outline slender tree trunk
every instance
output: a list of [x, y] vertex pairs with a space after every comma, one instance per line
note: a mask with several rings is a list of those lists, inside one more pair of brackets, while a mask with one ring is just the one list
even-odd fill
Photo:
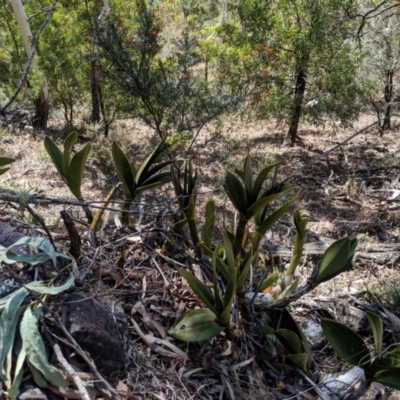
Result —
[[306, 87], [306, 73], [304, 69], [301, 69], [297, 71], [296, 82], [294, 97], [292, 105], [290, 118], [288, 135], [290, 139], [291, 146], [295, 145], [295, 142], [298, 137], [298, 128], [302, 112], [303, 106], [303, 100]]
[[[18, 24], [23, 40], [28, 59], [30, 59], [32, 55], [33, 51], [31, 46], [32, 34], [27, 16], [26, 14], [21, 0], [12, 0], [11, 2], [15, 16], [17, 20]], [[47, 125], [49, 110], [49, 106], [47, 85], [45, 84], [38, 95], [38, 96], [34, 101], [35, 111], [35, 115], [32, 122], [33, 126], [45, 129]]]
[[48, 120], [49, 112], [49, 105], [47, 85], [42, 88], [38, 96], [34, 99], [35, 113], [32, 122], [33, 126], [39, 128], [46, 129]]
[[97, 68], [97, 63], [98, 49], [96, 44], [94, 44], [94, 37], [93, 39], [92, 51], [91, 70], [91, 90], [92, 106], [92, 110], [91, 121], [94, 123], [98, 123], [100, 120], [100, 99], [99, 86]]
[[[102, 100], [98, 75], [98, 47], [95, 36], [93, 34], [92, 41], [92, 49], [91, 72], [91, 86], [92, 108], [92, 114], [91, 119], [93, 123], [99, 122], [101, 118], [101, 113], [102, 109], [101, 104]], [[97, 20], [101, 23], [107, 17], [110, 12], [110, 6], [108, 0], [103, 0], [103, 8]], [[106, 117], [104, 114], [103, 116], [104, 120]]]
[[382, 132], [388, 129], [390, 129], [391, 125], [391, 103], [393, 99], [393, 71], [387, 71], [386, 74], [386, 82], [384, 90], [384, 94], [386, 106], [385, 108], [384, 119], [381, 126]]

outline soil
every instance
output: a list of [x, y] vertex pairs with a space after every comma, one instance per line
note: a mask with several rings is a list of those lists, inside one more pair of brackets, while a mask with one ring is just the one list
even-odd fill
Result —
[[[372, 345], [373, 339], [358, 305], [370, 302], [369, 290], [384, 296], [388, 286], [400, 281], [400, 204], [400, 153], [399, 126], [394, 120], [392, 129], [381, 137], [376, 127], [371, 128], [336, 150], [317, 160], [325, 152], [374, 121], [373, 115], [365, 115], [350, 127], [340, 128], [329, 125], [317, 127], [303, 124], [299, 132], [300, 141], [293, 147], [287, 146], [283, 128], [277, 127], [274, 122], [250, 123], [234, 116], [223, 126], [207, 126], [189, 149], [190, 142], [179, 143], [170, 151], [173, 157], [191, 158], [199, 173], [197, 213], [200, 225], [207, 198], [214, 197], [217, 207], [217, 227], [228, 226], [234, 219], [234, 212], [223, 190], [225, 171], [241, 168], [246, 155], [251, 155], [255, 170], [272, 163], [280, 163], [279, 180], [290, 176], [301, 192], [296, 208], [308, 218], [308, 245], [297, 273], [301, 285], [306, 282], [322, 253], [331, 241], [347, 235], [358, 238], [362, 251], [355, 259], [351, 269], [317, 288], [291, 305], [290, 310], [298, 324], [307, 319], [319, 322], [322, 316], [334, 318], [356, 329]], [[134, 207], [135, 223], [128, 227], [119, 227], [117, 216], [122, 196], [120, 192], [104, 215], [97, 233], [97, 248], [92, 247], [83, 209], [73, 205], [32, 206], [35, 212], [41, 215], [56, 240], [60, 251], [69, 252], [69, 238], [59, 212], [65, 210], [72, 216], [82, 240], [81, 254], [74, 271], [78, 290], [113, 299], [122, 304], [127, 316], [129, 334], [125, 337], [127, 370], [106, 377], [111, 384], [138, 399], [233, 399], [317, 398], [313, 386], [289, 363], [285, 364], [272, 348], [254, 339], [244, 326], [234, 326], [208, 343], [187, 345], [168, 339], [186, 354], [185, 358], [161, 350], [143, 339], [143, 334], [156, 338], [169, 338], [164, 333], [185, 311], [202, 306], [187, 284], [176, 272], [173, 261], [199, 273], [199, 263], [187, 237], [179, 238], [173, 236], [170, 222], [178, 217], [178, 205], [171, 186], [167, 185], [160, 189], [143, 194]], [[70, 200], [74, 199], [49, 159], [43, 145], [44, 134], [49, 135], [60, 147], [70, 128], [65, 128], [57, 118], [52, 119], [47, 133], [32, 130], [26, 114], [3, 120], [0, 130], [0, 153], [16, 159], [9, 171], [0, 177], [1, 188]], [[153, 133], [137, 121], [118, 120], [106, 140], [100, 128], [81, 123], [75, 150], [91, 139], [94, 148], [88, 160], [82, 190], [86, 201], [102, 201], [118, 181], [113, 167], [110, 150], [112, 141], [116, 140], [136, 163], [142, 162], [158, 141]], [[295, 231], [289, 213], [269, 233], [262, 244], [266, 268], [282, 268], [289, 262]], [[351, 367], [337, 356], [327, 344], [313, 351], [314, 362], [308, 374], [311, 381], [317, 383], [329, 374], [341, 373]], [[0, 218], [24, 233], [45, 235], [42, 227], [34, 222], [28, 211], [21, 212], [14, 202], [2, 200]], [[364, 398], [395, 398], [395, 391], [375, 385]], [[390, 346], [393, 338], [387, 333], [385, 345]], [[85, 370], [81, 359], [75, 363]], [[70, 353], [67, 345], [63, 351]]]

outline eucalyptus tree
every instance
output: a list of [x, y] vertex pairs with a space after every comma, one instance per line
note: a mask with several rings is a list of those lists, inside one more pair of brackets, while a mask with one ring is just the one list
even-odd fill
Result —
[[[358, 100], [362, 94], [362, 89], [356, 81], [357, 72], [363, 53], [356, 47], [353, 39], [356, 31], [356, 20], [350, 17], [357, 14], [357, 0], [268, 0], [261, 2], [255, 0], [237, 1], [234, 7], [235, 14], [240, 22], [240, 29], [236, 30], [242, 41], [256, 51], [263, 49], [271, 55], [263, 68], [268, 70], [264, 80], [255, 90], [257, 97], [256, 107], [260, 116], [273, 115], [286, 122], [291, 145], [295, 143], [301, 118], [308, 117], [317, 122], [324, 114], [344, 122], [356, 117], [358, 110]], [[314, 109], [305, 109], [305, 104], [315, 98]], [[260, 90], [265, 95], [259, 96]]]

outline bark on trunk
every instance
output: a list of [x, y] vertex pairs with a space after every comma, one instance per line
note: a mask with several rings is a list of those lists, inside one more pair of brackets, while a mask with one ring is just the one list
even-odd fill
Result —
[[391, 125], [391, 103], [393, 99], [393, 71], [387, 71], [386, 74], [386, 82], [384, 90], [384, 94], [386, 105], [384, 116], [384, 119], [381, 126], [382, 132], [388, 129], [390, 129]]
[[290, 118], [288, 135], [290, 139], [291, 146], [295, 145], [295, 142], [298, 137], [298, 128], [302, 112], [303, 104], [303, 100], [306, 87], [306, 73], [302, 68], [297, 72], [296, 81], [295, 92], [291, 112]]
[[100, 116], [100, 99], [99, 86], [97, 68], [97, 53], [96, 49], [93, 49], [92, 56], [93, 58], [91, 62], [91, 85], [92, 107], [92, 113], [91, 120], [94, 124], [100, 122], [101, 117]]
[[32, 125], [37, 128], [46, 129], [48, 120], [49, 112], [49, 104], [47, 92], [47, 88], [43, 88], [36, 99], [34, 99], [35, 114], [32, 121]]

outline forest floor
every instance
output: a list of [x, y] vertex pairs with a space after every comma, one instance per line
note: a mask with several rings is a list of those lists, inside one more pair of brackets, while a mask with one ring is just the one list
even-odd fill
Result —
[[[171, 186], [166, 185], [162, 189], [144, 194], [135, 210], [139, 215], [135, 226], [120, 228], [114, 218], [117, 212], [107, 210], [96, 236], [100, 245], [95, 249], [89, 246], [88, 230], [82, 209], [69, 205], [34, 206], [35, 211], [42, 215], [62, 251], [68, 251], [69, 242], [60, 214], [65, 209], [73, 216], [82, 239], [82, 251], [75, 274], [78, 291], [113, 299], [122, 305], [128, 329], [125, 335], [126, 370], [107, 377], [113, 386], [127, 393], [124, 398], [151, 399], [317, 399], [314, 388], [325, 376], [338, 374], [350, 368], [325, 344], [313, 351], [314, 362], [309, 373], [310, 382], [263, 344], [233, 330], [205, 344], [182, 344], [165, 335], [166, 331], [184, 311], [201, 305], [195, 296], [174, 270], [173, 261], [194, 269], [199, 265], [189, 245], [171, 240], [171, 215], [176, 214], [177, 206]], [[251, 154], [255, 169], [276, 162], [281, 163], [279, 179], [293, 174], [291, 181], [298, 185], [301, 193], [296, 208], [308, 218], [308, 246], [297, 272], [301, 284], [305, 282], [328, 243], [345, 235], [358, 238], [362, 251], [356, 256], [351, 269], [317, 288], [290, 306], [291, 313], [299, 324], [309, 319], [317, 322], [326, 315], [354, 327], [371, 344], [371, 337], [357, 303], [370, 301], [369, 291], [377, 292], [384, 302], [394, 300], [385, 297], [400, 281], [400, 124], [394, 120], [392, 129], [380, 137], [376, 127], [371, 128], [340, 148], [298, 171], [337, 144], [374, 121], [374, 115], [365, 115], [351, 127], [334, 131], [330, 126], [317, 127], [302, 125], [299, 134], [301, 139], [295, 147], [287, 147], [282, 129], [271, 122], [252, 124], [234, 118], [222, 127], [212, 126], [204, 129], [188, 151], [190, 141], [171, 149], [173, 155], [192, 159], [199, 172], [198, 218], [201, 222], [207, 198], [214, 197], [217, 207], [217, 226], [227, 226], [233, 219], [233, 213], [223, 189], [225, 171], [241, 168], [246, 155]], [[9, 171], [0, 177], [1, 188], [73, 199], [48, 157], [43, 145], [44, 133], [32, 129], [25, 114], [2, 121], [0, 129], [0, 153], [16, 159]], [[149, 130], [133, 120], [120, 120], [115, 123], [107, 139], [102, 136], [100, 127], [82, 126], [76, 149], [91, 139], [94, 147], [87, 164], [82, 190], [86, 201], [101, 201], [117, 182], [110, 153], [111, 143], [116, 140], [136, 164], [142, 161], [158, 141]], [[264, 243], [266, 268], [282, 268], [289, 260], [295, 231], [289, 214], [267, 236]], [[25, 212], [25, 223], [12, 203], [1, 200], [0, 219], [27, 234], [44, 233]], [[373, 384], [364, 399], [400, 399], [400, 393]], [[60, 147], [67, 133], [58, 119], [52, 119], [47, 133]], [[185, 353], [185, 357], [161, 346], [158, 337], [171, 342]], [[391, 335], [385, 334], [386, 346], [393, 344]], [[107, 398], [103, 391], [92, 398]]]

